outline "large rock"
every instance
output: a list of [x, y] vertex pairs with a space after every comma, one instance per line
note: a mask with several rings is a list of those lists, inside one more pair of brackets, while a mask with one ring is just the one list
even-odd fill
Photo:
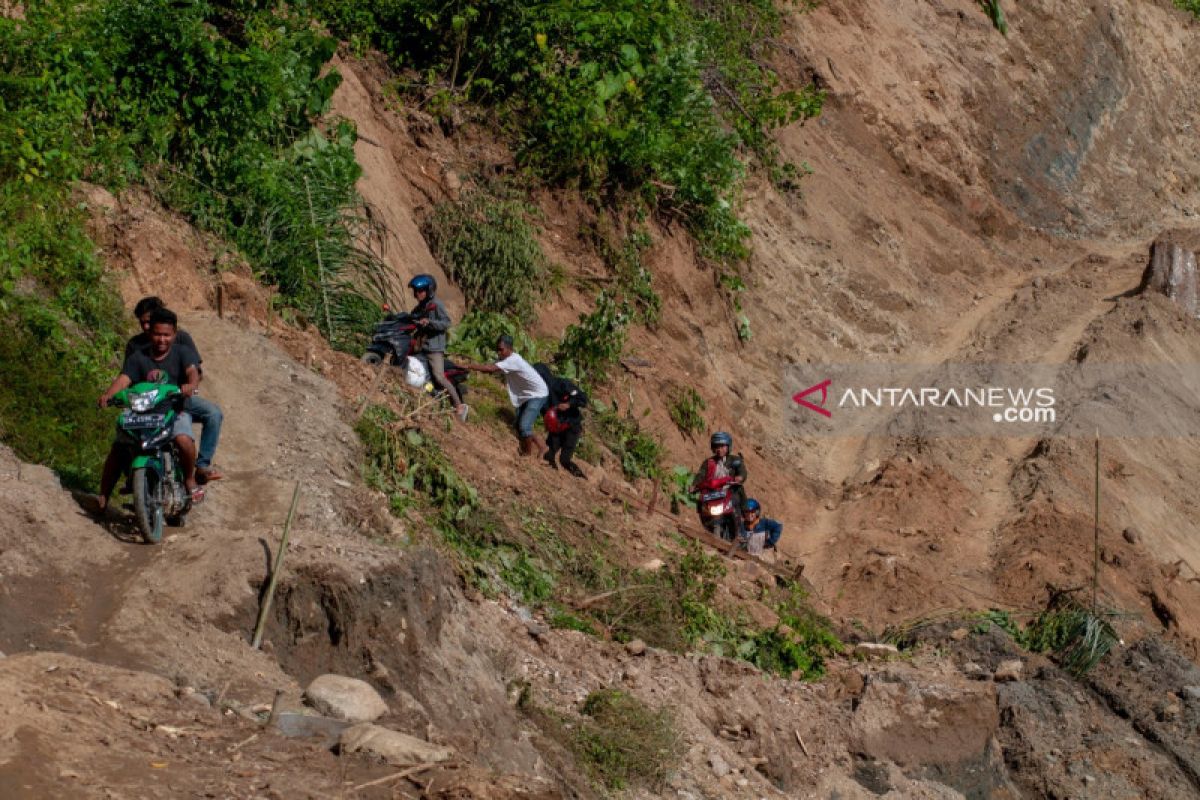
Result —
[[311, 682], [304, 693], [306, 702], [321, 714], [354, 723], [371, 722], [388, 712], [388, 706], [376, 690], [369, 684], [361, 680], [334, 674], [327, 674], [318, 677]]
[[435, 745], [412, 736], [369, 723], [362, 723], [346, 729], [342, 733], [339, 741], [340, 751], [344, 753], [362, 752], [381, 759], [397, 767], [404, 767], [445, 761], [452, 757], [453, 751], [447, 747]]

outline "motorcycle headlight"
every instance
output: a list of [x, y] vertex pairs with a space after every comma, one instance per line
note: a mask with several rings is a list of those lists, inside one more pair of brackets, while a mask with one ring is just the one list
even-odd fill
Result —
[[155, 400], [157, 396], [157, 392], [136, 393], [130, 397], [130, 407], [134, 412], [142, 413], [150, 410], [154, 405]]

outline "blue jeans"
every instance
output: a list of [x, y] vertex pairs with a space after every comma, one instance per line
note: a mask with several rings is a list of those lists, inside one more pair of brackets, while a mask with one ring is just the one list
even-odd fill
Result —
[[191, 416], [193, 421], [202, 425], [196, 468], [206, 469], [210, 467], [218, 444], [223, 417], [221, 409], [213, 402], [198, 395], [193, 395], [188, 399], [185, 409]]
[[517, 430], [521, 438], [531, 437], [534, 423], [538, 417], [547, 406], [549, 401], [548, 395], [529, 400], [521, 404], [517, 410]]

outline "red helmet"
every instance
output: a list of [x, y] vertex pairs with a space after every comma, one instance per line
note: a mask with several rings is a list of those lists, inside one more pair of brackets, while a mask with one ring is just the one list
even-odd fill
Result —
[[567, 431], [570, 427], [569, 424], [560, 420], [553, 406], [547, 411], [546, 411], [543, 418], [547, 431], [552, 434], [562, 433]]

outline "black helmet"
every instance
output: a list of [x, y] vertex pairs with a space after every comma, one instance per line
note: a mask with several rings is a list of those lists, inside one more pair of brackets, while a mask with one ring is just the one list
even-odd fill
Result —
[[710, 439], [710, 447], [714, 448], [721, 445], [732, 448], [733, 440], [731, 435], [722, 431], [720, 431], [713, 434]]
[[436, 280], [432, 275], [426, 274], [419, 274], [409, 281], [408, 287], [415, 291], [426, 291], [430, 297], [434, 296], [437, 287]]

